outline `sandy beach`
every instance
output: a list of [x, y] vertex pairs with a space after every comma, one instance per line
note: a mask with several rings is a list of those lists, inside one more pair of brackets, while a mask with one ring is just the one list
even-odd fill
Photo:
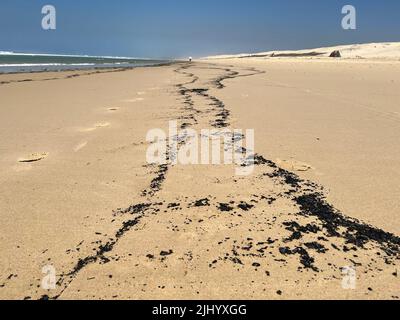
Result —
[[[279, 58], [226, 56], [154, 67], [124, 70], [86, 71], [0, 75], [0, 240], [0, 299], [353, 299], [400, 299], [400, 235], [400, 141], [400, 91], [400, 61], [397, 57], [377, 58], [372, 55], [364, 58], [294, 57]], [[146, 160], [146, 133], [155, 127], [168, 131], [169, 121], [177, 121], [181, 129], [255, 129], [255, 171], [247, 176], [236, 176], [234, 165], [149, 165]], [[47, 265], [55, 268], [57, 283], [55, 290], [43, 290], [43, 268]], [[342, 286], [348, 268], [355, 272], [356, 286], [350, 289]]]

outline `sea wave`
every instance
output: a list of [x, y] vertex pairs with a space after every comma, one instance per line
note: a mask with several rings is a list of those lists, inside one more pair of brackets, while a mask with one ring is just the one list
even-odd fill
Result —
[[42, 63], [38, 64], [32, 63], [23, 63], [19, 64], [0, 64], [0, 67], [36, 67], [55, 66], [88, 66], [97, 65], [94, 63], [80, 63], [72, 64], [54, 63]]
[[165, 60], [136, 59], [132, 58], [102, 57], [87, 56], [59, 55], [25, 54], [13, 53], [2, 51], [0, 54], [0, 73], [27, 72], [54, 71], [103, 68], [132, 68], [142, 66], [148, 66], [168, 62]]
[[154, 60], [150, 58], [135, 57], [117, 56], [112, 56], [90, 55], [83, 55], [65, 54], [61, 54], [39, 53], [27, 53], [8, 51], [0, 51], [0, 55], [18, 56], [37, 57], [55, 57], [76, 58], [86, 58], [107, 59], [117, 59], [138, 60]]

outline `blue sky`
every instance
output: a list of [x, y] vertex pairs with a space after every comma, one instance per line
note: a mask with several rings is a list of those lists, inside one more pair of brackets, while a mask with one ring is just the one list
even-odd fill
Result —
[[[212, 54], [250, 52], [283, 49], [295, 49], [316, 47], [328, 45], [368, 42], [400, 41], [400, 0], [394, 0], [247, 0], [98, 0], [94, 1], [70, 0], [0, 0], [0, 50], [26, 52], [130, 56], [159, 58], [170, 57], [202, 56]], [[344, 31], [341, 27], [341, 8], [346, 4], [352, 4], [357, 8], [358, 29], [354, 31]], [[57, 31], [44, 31], [41, 27], [41, 7], [46, 4], [53, 4], [57, 10]]]

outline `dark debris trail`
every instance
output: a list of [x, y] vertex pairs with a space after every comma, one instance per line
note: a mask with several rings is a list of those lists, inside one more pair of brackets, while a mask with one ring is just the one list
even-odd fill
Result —
[[[296, 219], [284, 221], [282, 229], [291, 232], [291, 237], [279, 240], [281, 246], [279, 251], [282, 256], [297, 255], [301, 266], [314, 272], [321, 271], [314, 265], [315, 260], [309, 253], [310, 249], [317, 254], [324, 254], [326, 250], [326, 240], [323, 244], [317, 241], [300, 244], [294, 244], [307, 235], [315, 235], [315, 239], [340, 239], [347, 244], [341, 249], [332, 243], [332, 247], [341, 252], [345, 252], [349, 250], [366, 250], [367, 244], [380, 249], [385, 253], [381, 257], [388, 264], [393, 264], [400, 259], [400, 238], [394, 235], [344, 215], [328, 203], [322, 187], [312, 182], [301, 179], [298, 175], [280, 168], [273, 161], [269, 160], [262, 155], [257, 154], [254, 160], [254, 165], [267, 168], [269, 173], [264, 173], [267, 177], [284, 186], [289, 190], [284, 196], [292, 201], [299, 208], [298, 217], [309, 219], [309, 224], [301, 225]], [[182, 129], [190, 127], [198, 122], [197, 117], [203, 112], [195, 108], [194, 96], [200, 96], [207, 100], [214, 113], [209, 125], [215, 128], [225, 128], [230, 126], [229, 120], [231, 113], [223, 101], [210, 94], [210, 88], [221, 89], [225, 87], [223, 82], [228, 79], [253, 76], [264, 72], [252, 68], [241, 70], [244, 74], [234, 70], [233, 67], [221, 67], [214, 65], [201, 65], [185, 63], [177, 65], [176, 72], [189, 78], [187, 82], [176, 85], [176, 91], [182, 99], [185, 113], [181, 118], [187, 121], [182, 125]], [[113, 251], [121, 238], [140, 224], [147, 214], [157, 214], [163, 207], [163, 203], [155, 201], [155, 197], [162, 188], [164, 183], [168, 176], [169, 165], [162, 165], [155, 169], [155, 176], [148, 189], [142, 192], [143, 202], [131, 205], [123, 210], [116, 210], [113, 214], [128, 217], [109, 241], [98, 246], [95, 250], [95, 254], [79, 259], [73, 269], [61, 275], [58, 285], [62, 288], [57, 295], [50, 297], [44, 296], [43, 299], [58, 299], [82, 270], [92, 263], [107, 263], [111, 260], [106, 255]], [[189, 88], [198, 82], [199, 78], [190, 68], [211, 69], [220, 70], [223, 74], [212, 80], [205, 86]], [[212, 201], [208, 199], [191, 199], [188, 208], [210, 206]], [[232, 205], [221, 203], [215, 207], [221, 212], [229, 210]], [[245, 211], [253, 210], [255, 206], [241, 202], [239, 208]], [[236, 263], [242, 263], [239, 257], [234, 257]], [[270, 203], [276, 200], [271, 198]]]

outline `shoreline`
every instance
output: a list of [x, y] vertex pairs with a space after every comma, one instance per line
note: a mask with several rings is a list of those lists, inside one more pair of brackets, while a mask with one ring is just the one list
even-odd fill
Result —
[[[154, 64], [145, 66], [127, 67], [115, 68], [101, 68], [75, 69], [70, 69], [54, 71], [43, 70], [43, 71], [18, 72], [2, 73], [0, 71], [0, 85], [3, 85], [12, 83], [25, 82], [36, 81], [31, 79], [31, 76], [38, 75], [38, 76], [45, 75], [51, 76], [47, 78], [41, 78], [39, 77], [38, 81], [45, 81], [61, 79], [67, 79], [76, 77], [81, 76], [88, 76], [97, 74], [119, 72], [131, 71], [140, 68], [154, 68], [168, 66], [173, 65], [182, 62], [177, 61], [175, 62], [167, 62], [158, 64]], [[10, 76], [24, 76], [29, 77], [16, 80], [11, 79], [1, 80], [1, 78], [7, 78]], [[61, 75], [66, 77], [60, 77], [58, 78], [51, 75]]]
[[167, 66], [176, 63], [180, 63], [180, 61], [168, 61], [146, 65], [117, 67], [116, 66], [104, 67], [89, 66], [86, 68], [72, 68], [74, 67], [69, 68], [54, 70], [39, 70], [25, 71], [25, 70], [13, 72], [0, 72], [0, 76], [3, 75], [27, 74], [46, 73], [70, 72], [75, 71], [96, 71], [105, 72], [110, 70], [119, 71], [123, 71], [130, 70], [138, 68], [145, 68], [158, 67]]
[[[127, 70], [131, 70], [137, 68], [142, 68], [153, 67], [164, 66], [176, 63], [180, 63], [180, 61], [163, 61], [165, 62], [154, 63], [146, 65], [145, 64], [134, 66], [136, 65], [128, 66], [118, 66], [112, 65], [108, 66], [84, 66], [86, 67], [78, 66], [72, 67], [64, 66], [60, 69], [56, 69], [52, 70], [50, 69], [38, 70], [26, 70], [16, 71], [4, 72], [0, 72], [0, 76], [3, 75], [27, 74], [46, 73], [70, 72], [75, 71], [99, 71], [116, 70], [120, 70], [122, 71]], [[0, 63], [0, 68], [3, 67]], [[18, 65], [14, 66], [18, 68]]]
[[18, 53], [0, 52], [0, 72], [3, 73], [36, 72], [51, 72], [64, 71], [87, 70], [105, 69], [114, 68], [131, 68], [143, 66], [158, 65], [170, 62], [172, 60], [150, 59], [116, 57], [86, 56], [67, 55]]

